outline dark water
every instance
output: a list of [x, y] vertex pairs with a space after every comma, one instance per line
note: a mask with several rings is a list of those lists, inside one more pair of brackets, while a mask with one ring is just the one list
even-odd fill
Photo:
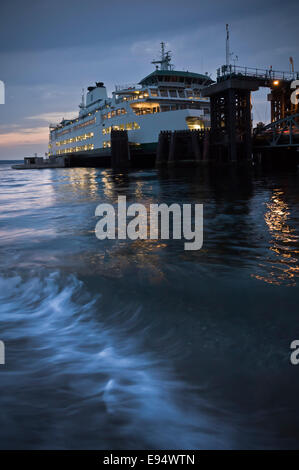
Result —
[[[154, 170], [114, 174], [109, 170], [85, 169], [61, 169], [14, 171], [4, 164], [0, 166], [1, 213], [0, 339], [6, 343], [6, 366], [0, 366], [0, 448], [95, 448], [99, 449], [242, 448], [299, 448], [299, 366], [290, 365], [290, 342], [299, 338], [298, 276], [299, 272], [299, 175], [294, 172], [267, 176], [233, 171], [181, 170], [160, 173]], [[95, 236], [95, 207], [102, 202], [116, 203], [118, 195], [126, 195], [128, 202], [204, 203], [204, 246], [199, 252], [184, 252], [182, 241], [99, 241]]]

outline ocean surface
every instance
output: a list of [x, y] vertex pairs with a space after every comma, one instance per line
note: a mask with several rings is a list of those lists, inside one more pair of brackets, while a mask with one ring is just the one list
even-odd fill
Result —
[[[5, 342], [6, 364], [0, 366], [0, 448], [5, 449], [244, 449], [299, 448], [299, 367], [290, 363], [290, 343], [299, 337], [299, 173], [265, 174], [256, 170], [249, 174], [244, 170], [136, 170], [123, 173], [87, 168], [30, 170], [20, 171], [12, 170], [6, 161], [0, 164], [0, 340]], [[202, 203], [204, 207], [204, 243], [200, 251], [185, 251], [181, 240], [98, 240], [95, 235], [95, 207], [104, 201], [116, 205], [118, 195], [126, 195], [128, 203]]]

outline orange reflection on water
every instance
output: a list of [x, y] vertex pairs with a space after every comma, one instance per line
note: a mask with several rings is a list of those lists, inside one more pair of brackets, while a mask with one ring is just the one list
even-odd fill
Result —
[[70, 186], [71, 190], [78, 191], [84, 191], [88, 192], [88, 195], [95, 196], [98, 192], [98, 186], [96, 178], [97, 174], [97, 170], [94, 168], [73, 168], [68, 170], [69, 181], [70, 181], [72, 186]]
[[296, 285], [296, 278], [299, 273], [299, 263], [298, 236], [294, 228], [289, 225], [288, 220], [291, 213], [288, 205], [284, 199], [284, 191], [276, 189], [270, 200], [266, 205], [268, 210], [265, 214], [264, 218], [271, 236], [269, 248], [270, 252], [274, 254], [275, 258], [271, 257], [267, 260], [271, 263], [271, 269], [266, 276], [262, 275], [254, 275], [255, 278], [271, 284], [280, 285], [287, 282], [290, 285]]
[[101, 250], [101, 241], [98, 241], [99, 245], [101, 251], [87, 251], [75, 254], [76, 270], [80, 269], [80, 273], [98, 275], [110, 278], [122, 278], [128, 276], [132, 277], [132, 271], [138, 279], [144, 279], [151, 284], [155, 284], [165, 280], [165, 266], [162, 261], [161, 256], [161, 250], [167, 248], [167, 244], [157, 240], [137, 240], [128, 243], [127, 241], [112, 241]]
[[112, 182], [109, 174], [107, 171], [103, 170], [102, 172], [102, 176], [103, 190], [105, 196], [109, 199], [113, 199], [115, 196], [114, 182], [113, 181]]
[[[141, 202], [146, 207], [146, 213], [139, 212], [136, 231], [147, 234], [148, 239], [124, 240], [118, 240], [118, 225], [116, 221], [116, 240], [110, 240], [109, 244], [104, 246], [98, 241], [100, 252], [87, 251], [80, 254], [76, 253], [76, 262], [80, 261], [83, 270], [88, 267], [87, 272], [91, 271], [95, 274], [115, 278], [120, 278], [127, 275], [128, 271], [133, 268], [138, 278], [146, 278], [149, 283], [157, 283], [163, 281], [165, 277], [161, 256], [161, 251], [167, 248], [167, 244], [158, 239], [149, 239], [150, 232], [149, 219], [149, 205], [156, 202], [152, 196], [144, 193], [145, 186], [142, 181], [130, 180], [126, 174], [120, 173], [115, 173], [110, 170], [94, 170], [81, 168], [72, 170], [70, 174], [71, 188], [75, 190], [87, 189], [89, 195], [91, 191], [89, 184], [95, 185], [94, 191], [97, 195], [97, 200], [100, 204], [103, 199], [113, 205], [117, 214], [118, 196], [123, 195], [127, 196], [127, 204]], [[138, 213], [127, 216], [127, 225]], [[90, 230], [90, 235], [94, 234], [94, 230]]]

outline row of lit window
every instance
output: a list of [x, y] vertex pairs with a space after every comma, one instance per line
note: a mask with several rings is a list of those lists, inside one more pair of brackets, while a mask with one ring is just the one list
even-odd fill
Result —
[[[111, 146], [111, 142], [110, 140], [108, 141], [104, 141], [103, 144], [103, 148], [110, 148]], [[131, 142], [130, 145], [133, 146], [140, 146], [140, 143], [135, 142]]]
[[80, 142], [88, 139], [94, 137], [94, 133], [92, 132], [85, 134], [71, 138], [61, 141], [56, 142], [56, 146], [59, 146], [75, 142]]
[[132, 108], [135, 114], [138, 115], [142, 115], [160, 112], [171, 111], [186, 109], [202, 109], [204, 110], [204, 114], [209, 114], [210, 112], [209, 108], [202, 108], [202, 104], [195, 102], [196, 103], [191, 102], [193, 103], [183, 104], [177, 104], [179, 103], [171, 104], [167, 104], [163, 105], [163, 104], [158, 107], [146, 108], [142, 108], [134, 107]]
[[[172, 89], [160, 88], [161, 89], [155, 88], [151, 88], [150, 91], [151, 97], [158, 97], [185, 98], [189, 99], [194, 98], [200, 98], [201, 94], [199, 90]], [[123, 99], [126, 101], [131, 101], [146, 98], [150, 95], [146, 90], [145, 92], [135, 93], [129, 96], [125, 96]]]
[[94, 148], [94, 144], [88, 144], [81, 146], [71, 147], [63, 149], [57, 151], [58, 156], [59, 155], [76, 152], [82, 151], [93, 150]]
[[51, 133], [51, 139], [53, 139], [65, 134], [69, 133], [72, 129], [70, 127], [69, 129], [65, 129], [59, 132], [55, 131], [52, 135]]
[[[138, 93], [132, 94], [123, 98], [125, 102], [126, 101], [130, 101], [137, 100], [141, 99], [146, 98], [149, 96], [148, 92], [144, 92], [142, 93]], [[154, 96], [153, 94], [152, 96]]]
[[193, 103], [193, 102], [189, 104], [169, 104], [161, 105], [160, 107], [160, 111], [162, 112], [179, 110], [186, 109], [196, 109], [201, 110], [203, 109], [204, 113], [205, 114], [209, 114], [210, 112], [209, 108], [203, 108], [202, 109], [202, 105], [199, 103]]
[[95, 116], [94, 118], [76, 125], [76, 126], [65, 129], [59, 132], [56, 131], [54, 134], [51, 134], [51, 138], [56, 138], [67, 133], [71, 132], [76, 130], [90, 125], [95, 124], [96, 120]]
[[157, 107], [147, 108], [140, 108], [136, 107], [132, 108], [135, 114], [138, 115], [150, 114], [160, 112], [160, 108], [158, 105]]
[[110, 134], [111, 132], [111, 130], [136, 130], [141, 128], [137, 122], [131, 122], [129, 123], [123, 124], [110, 126], [102, 129], [102, 133], [103, 135]]
[[95, 124], [96, 120], [96, 117], [94, 117], [94, 118], [87, 121], [81, 123], [73, 127], [72, 130], [74, 130], [84, 127], [94, 124]]
[[120, 108], [116, 110], [114, 110], [108, 113], [104, 115], [103, 116], [104, 121], [106, 119], [114, 118], [113, 117], [122, 115], [127, 113], [127, 112], [124, 108]]
[[173, 89], [150, 89], [151, 95], [152, 97], [156, 97], [161, 96], [161, 97], [182, 98], [186, 98], [190, 99], [195, 98], [200, 98], [201, 94], [199, 90], [195, 90]]

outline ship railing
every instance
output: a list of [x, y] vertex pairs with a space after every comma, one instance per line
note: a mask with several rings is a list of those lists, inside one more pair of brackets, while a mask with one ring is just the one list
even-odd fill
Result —
[[128, 90], [128, 91], [132, 90], [132, 91], [136, 89], [138, 90], [142, 88], [141, 85], [132, 83], [134, 84], [130, 83], [132, 84], [115, 85], [115, 91], [117, 92], [124, 91]]
[[286, 81], [291, 81], [299, 78], [299, 72], [290, 72], [274, 70], [270, 67], [267, 69], [262, 69], [250, 67], [237, 66], [232, 64], [230, 65], [224, 65], [217, 69], [217, 79], [225, 78], [229, 76], [240, 76], [244, 77], [270, 80], [274, 79]]

